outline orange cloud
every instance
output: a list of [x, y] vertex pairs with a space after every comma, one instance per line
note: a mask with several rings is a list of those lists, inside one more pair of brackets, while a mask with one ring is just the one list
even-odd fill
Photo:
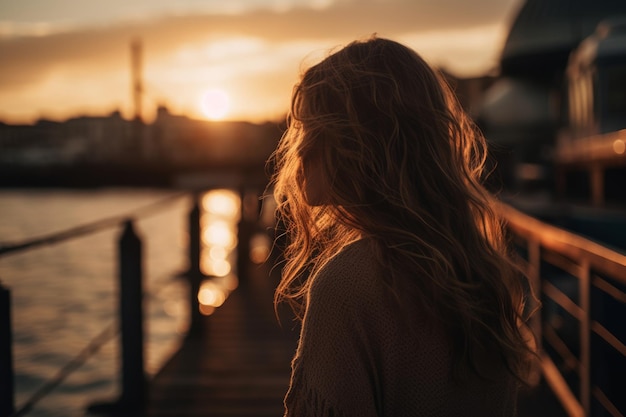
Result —
[[[31, 99], [30, 118], [35, 111], [46, 113], [57, 112], [62, 108], [79, 111], [86, 106], [111, 108], [129, 102], [130, 40], [140, 36], [145, 46], [145, 70], [147, 81], [154, 86], [153, 100], [162, 100], [166, 95], [172, 103], [180, 102], [173, 87], [177, 71], [183, 83], [194, 76], [197, 83], [224, 82], [217, 78], [230, 76], [231, 89], [240, 89], [239, 96], [247, 93], [260, 99], [249, 106], [263, 106], [262, 95], [275, 107], [281, 105], [290, 92], [290, 85], [296, 76], [299, 63], [311, 50], [323, 50], [375, 32], [382, 36], [408, 39], [426, 33], [444, 33], [447, 29], [459, 32], [496, 24], [507, 17], [511, 4], [500, 0], [483, 0], [479, 3], [462, 0], [445, 0], [421, 2], [410, 0], [368, 1], [341, 1], [324, 8], [294, 8], [282, 11], [261, 10], [238, 14], [218, 15], [204, 14], [173, 16], [92, 28], [86, 27], [38, 36], [21, 36], [5, 32], [0, 38], [0, 116], [23, 117], [29, 112], [24, 108]], [[249, 50], [210, 50], [210, 44], [217, 48], [228, 39], [250, 41]], [[88, 91], [64, 94], [69, 102], [53, 101], [63, 88], [72, 88], [72, 79]], [[89, 91], [89, 80], [96, 84], [108, 86], [116, 92]], [[465, 56], [481, 54], [481, 46], [474, 45]], [[453, 60], [443, 49], [440, 53], [444, 62]], [[463, 48], [452, 48], [451, 52], [458, 53]], [[194, 88], [188, 82], [182, 90]], [[272, 97], [272, 91], [281, 98]], [[56, 82], [68, 85], [52, 85]]]

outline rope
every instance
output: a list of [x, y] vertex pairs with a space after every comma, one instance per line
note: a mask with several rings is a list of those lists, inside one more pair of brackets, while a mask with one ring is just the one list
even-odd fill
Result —
[[53, 378], [35, 392], [27, 402], [17, 411], [9, 417], [16, 417], [23, 416], [31, 410], [37, 402], [48, 394], [65, 380], [71, 373], [77, 369], [91, 356], [95, 353], [108, 341], [117, 334], [119, 330], [115, 323], [111, 323], [99, 334], [73, 359], [63, 367], [59, 371]]
[[[130, 219], [147, 217], [161, 211], [175, 201], [188, 194], [188, 192], [180, 192], [144, 206], [125, 214], [99, 220], [62, 231], [17, 243], [7, 244], [0, 246], [0, 255], [15, 253], [45, 245], [53, 244], [81, 236], [95, 233], [109, 228], [116, 227]], [[119, 326], [114, 322], [109, 325], [88, 343], [77, 355], [58, 371], [56, 375], [40, 388], [14, 413], [9, 417], [19, 417], [27, 414], [43, 398], [56, 388], [72, 373], [83, 365], [91, 356], [99, 351], [101, 347], [119, 333]], [[172, 281], [163, 279], [156, 283], [152, 293], [159, 293]], [[145, 298], [150, 294], [144, 294]]]
[[[81, 367], [89, 358], [100, 350], [102, 346], [118, 334], [120, 329], [116, 322], [112, 322], [102, 331], [91, 340], [88, 345], [84, 348], [71, 360], [57, 372], [57, 374], [35, 392], [18, 410], [8, 417], [18, 417], [23, 416], [30, 412], [37, 403], [57, 387], [72, 373]], [[162, 291], [173, 282], [170, 278], [161, 278], [155, 284], [151, 293], [144, 293], [142, 297], [154, 297]]]
[[189, 192], [180, 192], [139, 208], [129, 213], [115, 216], [99, 220], [62, 231], [16, 243], [4, 244], [0, 247], [0, 256], [11, 253], [15, 253], [36, 247], [53, 244], [81, 236], [95, 233], [110, 228], [116, 227], [127, 220], [155, 214], [182, 197]]

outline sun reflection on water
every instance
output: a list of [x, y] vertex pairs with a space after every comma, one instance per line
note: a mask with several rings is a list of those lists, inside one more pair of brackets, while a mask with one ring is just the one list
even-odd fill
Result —
[[205, 211], [209, 213], [226, 219], [230, 219], [236, 222], [240, 216], [240, 196], [234, 190], [220, 189], [208, 191], [202, 198], [202, 205]]
[[232, 271], [236, 261], [237, 233], [237, 224], [241, 216], [241, 202], [239, 194], [231, 190], [219, 189], [208, 191], [202, 198], [202, 207], [204, 212], [202, 218], [202, 240], [203, 248], [200, 267], [203, 273], [212, 279], [202, 282], [198, 295], [201, 313], [205, 315], [211, 315], [216, 308], [222, 305], [229, 295], [238, 285], [238, 278]]
[[201, 270], [205, 275], [220, 277], [230, 274], [235, 260], [234, 250], [237, 245], [237, 224], [241, 215], [239, 194], [231, 190], [218, 189], [207, 192], [202, 199], [202, 205], [204, 212], [202, 219], [202, 241], [204, 248], [203, 255], [201, 259]]
[[227, 295], [223, 289], [216, 284], [210, 281], [205, 281], [202, 285], [198, 295], [198, 298], [201, 304], [216, 307], [218, 307], [222, 305], [226, 299]]
[[231, 250], [235, 248], [237, 243], [237, 239], [232, 222], [225, 220], [212, 219], [208, 224], [204, 225], [202, 235], [203, 242], [208, 248], [219, 247]]
[[[262, 264], [268, 260], [273, 245], [267, 232], [273, 225], [273, 217], [275, 206], [272, 199], [267, 197], [262, 200], [258, 196], [252, 193], [244, 194], [242, 201], [242, 194], [229, 189], [217, 189], [206, 192], [201, 199], [202, 214], [201, 219], [201, 236], [202, 248], [200, 262], [200, 269], [204, 275], [211, 277], [202, 283], [197, 296], [202, 314], [209, 315], [224, 303], [231, 291], [238, 287], [239, 280], [237, 268], [238, 228], [242, 227], [249, 232], [243, 234], [249, 238], [249, 252], [246, 256], [246, 260], [258, 265]], [[248, 225], [241, 226], [242, 221]]]
[[198, 293], [198, 297], [200, 312], [204, 315], [209, 315], [213, 313], [217, 307], [220, 307], [226, 300], [231, 292], [237, 288], [239, 282], [235, 274], [228, 274], [224, 276], [215, 277], [210, 280], [206, 280], [202, 283]]

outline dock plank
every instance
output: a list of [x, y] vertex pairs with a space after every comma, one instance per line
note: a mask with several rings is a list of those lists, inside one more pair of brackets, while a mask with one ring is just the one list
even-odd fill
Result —
[[[221, 307], [212, 315], [203, 318], [201, 337], [186, 338], [179, 349], [150, 382], [146, 417], [277, 417], [283, 415], [283, 399], [289, 385], [290, 363], [296, 348], [298, 332], [287, 314], [281, 314], [282, 326], [274, 314], [272, 302], [273, 287], [269, 278], [261, 276], [235, 290]], [[567, 417], [549, 389], [542, 385], [534, 389], [521, 393], [518, 406], [518, 417]]]
[[194, 338], [186, 338], [180, 348], [163, 367], [150, 383], [146, 416], [151, 417], [193, 417], [197, 416], [226, 417], [274, 417], [283, 415], [283, 399], [289, 385], [290, 363], [296, 348], [298, 333], [289, 319], [280, 324], [273, 311], [272, 298], [273, 287], [262, 277], [255, 277], [253, 282], [249, 282], [233, 291], [224, 304], [211, 315], [203, 318], [201, 335]]

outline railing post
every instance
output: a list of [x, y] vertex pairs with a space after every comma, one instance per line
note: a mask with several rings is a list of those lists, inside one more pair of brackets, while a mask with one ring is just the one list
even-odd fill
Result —
[[122, 394], [120, 400], [122, 407], [131, 410], [142, 410], [145, 405], [145, 387], [143, 329], [142, 276], [142, 242], [134, 230], [133, 223], [129, 220], [125, 225], [119, 242], [120, 280], [120, 312], [122, 355]]
[[[543, 347], [543, 338], [541, 301], [542, 293], [541, 266], [542, 259], [541, 256], [541, 245], [538, 239], [531, 238], [527, 240], [528, 260], [529, 270], [526, 272], [530, 281], [530, 289], [531, 293], [529, 311], [533, 312], [529, 322], [530, 329], [533, 334], [535, 346], [534, 347], [536, 352], [541, 352]], [[533, 369], [529, 377], [529, 381], [531, 385], [536, 386], [539, 382], [541, 378], [541, 365]]]
[[94, 403], [87, 408], [90, 413], [107, 415], [111, 416], [130, 415], [139, 416], [143, 415], [146, 407], [146, 379], [144, 369], [143, 295], [142, 284], [143, 275], [142, 254], [142, 243], [134, 229], [132, 220], [127, 220], [118, 242], [119, 282], [119, 305], [121, 376], [121, 394], [117, 401]]
[[10, 291], [2, 286], [0, 281], [0, 417], [7, 417], [14, 413], [14, 377], [13, 368], [12, 345], [11, 314], [11, 308]]
[[198, 295], [203, 277], [200, 265], [201, 259], [201, 223], [200, 196], [196, 193], [193, 197], [194, 199], [192, 208], [189, 214], [189, 223], [188, 227], [189, 237], [189, 268], [186, 275], [189, 282], [189, 293], [190, 323], [187, 335], [192, 337], [201, 335], [201, 319], [202, 317], [199, 306]]
[[530, 281], [531, 290], [533, 295], [531, 304], [528, 308], [535, 313], [530, 319], [530, 326], [535, 338], [536, 346], [536, 350], [539, 351], [542, 349], [542, 315], [540, 309], [542, 292], [541, 271], [541, 247], [540, 242], [536, 239], [529, 239], [527, 248], [528, 252], [528, 261], [530, 269], [527, 274]]
[[122, 393], [121, 402], [130, 409], [143, 409], [145, 400], [145, 382], [144, 363], [142, 281], [143, 277], [142, 258], [142, 242], [134, 230], [132, 221], [127, 221], [120, 239], [119, 247], [120, 271], [120, 308], [122, 355]]
[[260, 205], [257, 194], [252, 192], [244, 187], [241, 187], [239, 191], [240, 195], [240, 218], [237, 227], [237, 273], [240, 284], [246, 284], [249, 280], [250, 248], [250, 242], [254, 229], [254, 225], [258, 218]]
[[580, 369], [579, 373], [580, 377], [580, 400], [586, 417], [590, 416], [591, 404], [591, 372], [590, 365], [591, 354], [590, 350], [591, 342], [590, 312], [591, 308], [590, 302], [591, 278], [589, 261], [585, 258], [581, 263], [580, 267], [579, 288], [579, 304], [583, 314], [580, 325]]

